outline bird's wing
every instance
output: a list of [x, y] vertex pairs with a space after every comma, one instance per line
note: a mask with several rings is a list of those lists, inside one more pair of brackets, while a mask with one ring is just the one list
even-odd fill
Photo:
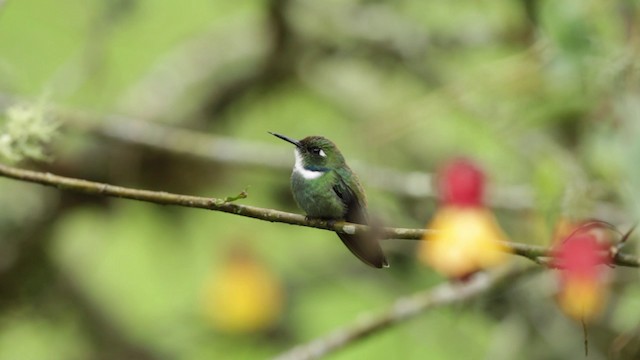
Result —
[[[338, 180], [332, 189], [342, 201], [346, 209], [344, 220], [355, 223], [364, 224], [368, 224], [366, 206], [366, 201], [363, 191], [356, 178], [351, 177], [350, 185], [338, 172]], [[367, 264], [377, 268], [388, 267], [388, 263], [384, 255], [377, 239], [373, 238], [370, 234], [356, 234], [352, 235], [348, 234], [338, 233], [339, 237], [351, 252], [362, 261]]]
[[355, 179], [349, 182], [345, 180], [338, 172], [338, 180], [333, 187], [333, 190], [344, 204], [346, 210], [344, 216], [344, 220], [351, 222], [362, 224], [368, 224], [366, 205], [366, 200], [363, 192], [359, 184]]

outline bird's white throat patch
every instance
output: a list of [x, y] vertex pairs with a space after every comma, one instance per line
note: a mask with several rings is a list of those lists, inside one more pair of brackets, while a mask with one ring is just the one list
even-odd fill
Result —
[[300, 154], [298, 149], [295, 149], [295, 163], [293, 171], [301, 176], [305, 179], [315, 179], [323, 175], [325, 173], [322, 171], [317, 171], [309, 170], [304, 168], [304, 162], [302, 157]]

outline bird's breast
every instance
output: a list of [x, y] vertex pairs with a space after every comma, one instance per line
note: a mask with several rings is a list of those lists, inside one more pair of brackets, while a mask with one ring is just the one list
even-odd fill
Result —
[[298, 172], [294, 171], [291, 178], [292, 193], [297, 204], [308, 216], [315, 217], [338, 219], [342, 219], [346, 210], [344, 205], [333, 189], [336, 180], [335, 175], [331, 172], [324, 172], [319, 176], [312, 179], [306, 178]]

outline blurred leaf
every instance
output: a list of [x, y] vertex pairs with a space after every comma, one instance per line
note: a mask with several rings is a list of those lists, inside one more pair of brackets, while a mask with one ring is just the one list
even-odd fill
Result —
[[33, 314], [24, 313], [2, 318], [0, 329], [0, 359], [5, 360], [19, 359], [30, 360], [62, 360], [85, 359], [88, 355], [88, 349], [84, 341], [82, 332], [76, 325], [68, 321], [52, 321]]

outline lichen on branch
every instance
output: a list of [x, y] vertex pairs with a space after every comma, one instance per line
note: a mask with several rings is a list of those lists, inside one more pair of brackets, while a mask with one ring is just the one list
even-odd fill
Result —
[[46, 151], [46, 147], [53, 139], [57, 133], [59, 123], [53, 119], [49, 112], [46, 111], [44, 102], [40, 102], [27, 105], [16, 104], [6, 109], [4, 113], [0, 116], [0, 158], [5, 161], [15, 163], [25, 159], [40, 160], [48, 160], [49, 158]]

